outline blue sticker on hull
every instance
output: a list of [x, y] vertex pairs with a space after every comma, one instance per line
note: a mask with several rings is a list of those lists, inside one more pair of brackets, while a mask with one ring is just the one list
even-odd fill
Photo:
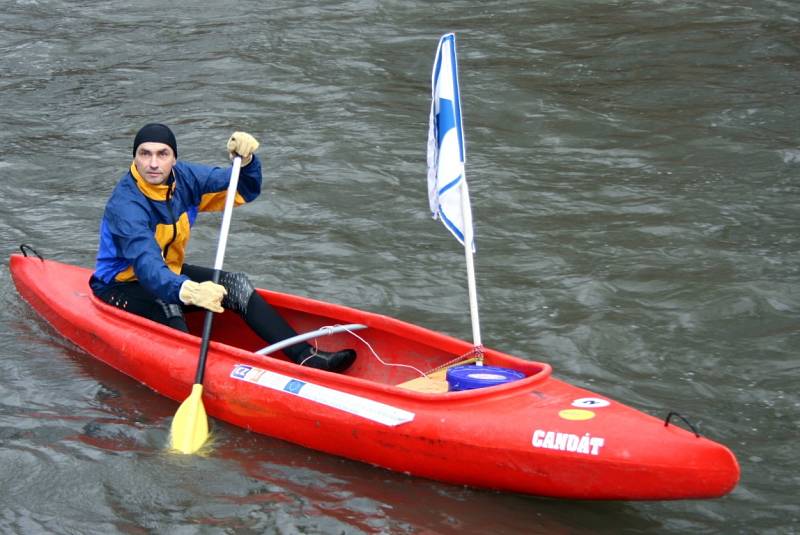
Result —
[[306, 383], [298, 380], [292, 379], [285, 385], [283, 389], [288, 392], [295, 394], [298, 394], [302, 388]]
[[238, 379], [244, 379], [249, 371], [252, 369], [252, 366], [244, 365], [237, 365], [232, 372], [231, 376]]

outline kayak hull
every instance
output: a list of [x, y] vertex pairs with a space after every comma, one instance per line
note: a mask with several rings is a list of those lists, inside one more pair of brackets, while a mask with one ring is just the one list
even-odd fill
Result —
[[[280, 352], [266, 357], [254, 352], [265, 345], [236, 314], [228, 311], [216, 317], [205, 370], [203, 401], [208, 415], [252, 431], [329, 453], [396, 471], [449, 483], [558, 498], [605, 500], [653, 500], [715, 498], [730, 492], [739, 480], [739, 466], [733, 453], [722, 445], [613, 400], [554, 378], [549, 364], [521, 359], [486, 348], [485, 364], [517, 370], [526, 378], [493, 387], [453, 392], [418, 391], [406, 386], [421, 374], [472, 353], [472, 344], [382, 315], [277, 292], [258, 290], [298, 332], [312, 331], [323, 326], [359, 323], [366, 329], [320, 337], [315, 341], [322, 350], [353, 346], [359, 355], [354, 366], [340, 375], [294, 365]], [[190, 394], [198, 360], [202, 314], [186, 315], [192, 334], [179, 332], [104, 304], [91, 294], [88, 269], [14, 254], [10, 260], [11, 275], [21, 296], [63, 336], [96, 358], [167, 397], [180, 402]]]

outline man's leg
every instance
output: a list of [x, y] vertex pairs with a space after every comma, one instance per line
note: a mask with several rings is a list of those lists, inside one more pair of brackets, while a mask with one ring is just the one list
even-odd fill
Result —
[[[269, 344], [275, 343], [297, 335], [297, 333], [256, 290], [244, 273], [221, 271], [219, 283], [226, 288], [228, 294], [223, 300], [222, 307], [235, 310], [256, 333]], [[352, 349], [333, 352], [318, 351], [306, 342], [301, 342], [282, 350], [295, 363], [330, 371], [343, 371], [353, 363], [356, 354]], [[187, 264], [183, 264], [182, 273], [190, 277], [193, 281], [200, 282], [213, 279], [213, 269]]]
[[176, 304], [167, 304], [160, 299], [156, 298], [137, 282], [128, 282], [111, 285], [96, 296], [107, 303], [121, 309], [188, 333], [181, 306]]

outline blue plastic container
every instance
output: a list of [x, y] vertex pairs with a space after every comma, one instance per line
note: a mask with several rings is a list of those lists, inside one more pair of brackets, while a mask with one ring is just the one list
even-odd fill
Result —
[[460, 391], [499, 385], [522, 379], [526, 376], [522, 372], [511, 369], [493, 366], [462, 365], [448, 369], [446, 376], [450, 391]]

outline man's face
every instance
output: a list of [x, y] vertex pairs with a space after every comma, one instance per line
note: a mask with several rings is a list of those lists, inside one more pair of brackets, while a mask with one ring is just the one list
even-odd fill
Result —
[[168, 178], [176, 161], [174, 154], [170, 146], [162, 143], [154, 142], [146, 142], [138, 145], [134, 161], [135, 166], [140, 175], [151, 185], [159, 185], [164, 183]]

